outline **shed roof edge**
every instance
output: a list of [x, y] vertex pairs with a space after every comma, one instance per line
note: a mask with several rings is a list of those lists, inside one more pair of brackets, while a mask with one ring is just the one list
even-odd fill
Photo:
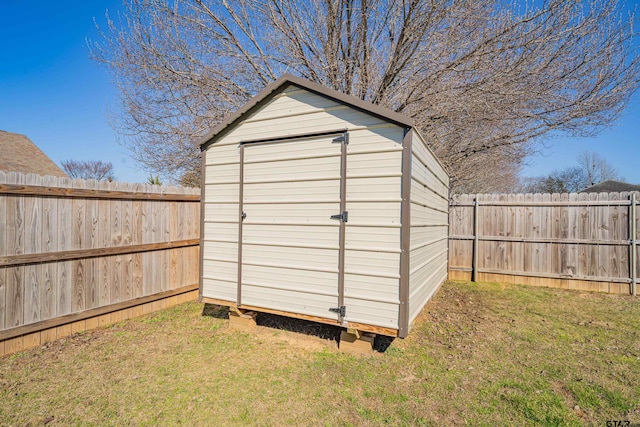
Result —
[[403, 127], [413, 128], [414, 124], [412, 119], [404, 115], [388, 109], [326, 87], [314, 82], [289, 74], [285, 74], [268, 85], [261, 91], [236, 111], [216, 126], [202, 139], [200, 144], [201, 150], [205, 150], [209, 145], [213, 144], [215, 140], [228, 132], [242, 117], [251, 112], [262, 103], [267, 101], [284, 90], [287, 86], [294, 85], [325, 97], [347, 104], [354, 108], [377, 117], [387, 120]]

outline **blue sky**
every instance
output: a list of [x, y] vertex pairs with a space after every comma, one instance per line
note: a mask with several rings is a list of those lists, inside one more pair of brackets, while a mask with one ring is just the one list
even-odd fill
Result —
[[[105, 69], [89, 59], [86, 38], [98, 39], [94, 23], [94, 18], [103, 26], [106, 9], [113, 16], [121, 7], [121, 0], [99, 1], [44, 1], [2, 0], [0, 11], [0, 129], [25, 134], [57, 163], [65, 159], [110, 161], [114, 166], [116, 176], [120, 181], [141, 182], [150, 174], [142, 170], [128, 155], [127, 150], [116, 143], [116, 136], [109, 124], [107, 111], [117, 106], [117, 96]], [[614, 126], [595, 138], [559, 138], [548, 142], [546, 148], [540, 146], [540, 153], [531, 157], [523, 172], [525, 176], [540, 175], [575, 164], [576, 155], [585, 150], [596, 152], [608, 159], [629, 182], [640, 183], [640, 113], [639, 96], [636, 96], [623, 116]]]

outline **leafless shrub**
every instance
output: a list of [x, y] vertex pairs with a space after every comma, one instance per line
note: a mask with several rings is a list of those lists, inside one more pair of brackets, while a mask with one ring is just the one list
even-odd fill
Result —
[[569, 166], [560, 170], [556, 170], [545, 176], [523, 178], [517, 191], [525, 193], [565, 193], [578, 192], [590, 186], [597, 184], [606, 180], [616, 180], [620, 179], [617, 170], [605, 159], [596, 153], [585, 151], [578, 155], [577, 160], [577, 166]]
[[89, 161], [83, 160], [79, 161], [71, 160], [63, 160], [61, 165], [66, 174], [71, 178], [86, 179], [84, 180], [92, 179], [98, 181], [106, 180], [111, 181], [115, 180], [112, 163], [100, 161]]

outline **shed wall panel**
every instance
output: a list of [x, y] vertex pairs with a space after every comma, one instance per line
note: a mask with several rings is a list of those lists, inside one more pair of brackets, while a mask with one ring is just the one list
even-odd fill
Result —
[[349, 128], [349, 143], [347, 147], [347, 153], [350, 155], [361, 153], [386, 153], [403, 150], [401, 144], [404, 133], [404, 128], [388, 123], [382, 122], [382, 123], [364, 128]]
[[238, 184], [239, 182], [239, 173], [240, 169], [238, 163], [225, 163], [227, 164], [215, 165], [209, 165], [205, 167], [205, 184], [231, 184], [229, 183]]
[[316, 293], [305, 292], [304, 290], [295, 291], [272, 288], [258, 287], [247, 284], [243, 286], [243, 292], [242, 303], [247, 305], [314, 316], [337, 320], [337, 315], [327, 311], [327, 307], [335, 307], [337, 304], [337, 296], [320, 295]]
[[203, 247], [201, 252], [202, 262], [202, 295], [206, 297], [235, 302], [237, 298], [238, 217], [239, 179], [239, 150], [237, 146], [219, 147], [214, 146], [205, 152], [204, 200], [203, 219]]
[[410, 209], [411, 215], [410, 240], [409, 321], [409, 325], [415, 319], [427, 302], [435, 293], [447, 276], [448, 237], [448, 176], [440, 164], [427, 147], [425, 141], [415, 132], [412, 145], [411, 186], [411, 198]]
[[421, 204], [425, 206], [445, 212], [449, 211], [448, 210], [448, 202], [447, 198], [440, 195], [434, 192], [430, 191], [424, 191], [423, 184], [412, 178], [411, 185], [411, 190], [414, 197], [411, 198], [412, 203]]
[[263, 120], [268, 120], [280, 117], [304, 114], [321, 110], [334, 109], [338, 107], [344, 108], [344, 106], [336, 101], [319, 96], [306, 90], [293, 87], [290, 87], [272, 99], [269, 104], [269, 108], [262, 109], [250, 115], [246, 121], [251, 122]]
[[249, 123], [242, 123], [235, 129], [224, 137], [216, 144], [225, 145], [236, 145], [241, 142], [262, 139], [273, 136], [284, 137], [292, 135], [308, 134], [321, 132], [325, 132], [356, 127], [367, 127], [385, 124], [382, 120], [376, 118], [354, 110], [344, 109], [337, 111], [331, 112], [320, 111], [305, 115], [279, 118], [271, 120]]
[[213, 165], [236, 164], [240, 163], [239, 153], [240, 154], [239, 144], [231, 145], [221, 145], [215, 144], [206, 150], [205, 165], [208, 166]]
[[205, 240], [218, 241], [238, 241], [238, 224], [231, 222], [204, 222], [205, 234]]
[[[239, 178], [239, 143], [243, 141], [346, 129], [350, 132], [347, 150], [347, 188], [346, 209], [349, 213], [345, 234], [345, 300], [349, 320], [393, 328], [398, 327], [401, 187], [402, 142], [404, 128], [296, 87], [291, 87], [269, 101], [207, 149], [205, 187], [205, 245], [211, 258], [221, 255], [228, 247], [223, 243], [237, 239], [237, 221], [239, 186], [234, 184]], [[245, 149], [245, 166], [243, 202], [247, 217], [243, 224], [243, 260], [247, 255], [252, 261], [243, 270], [242, 304], [326, 317], [326, 303], [337, 303], [319, 285], [337, 274], [337, 265], [333, 260], [337, 253], [337, 221], [328, 218], [339, 212], [339, 144], [323, 146], [300, 141], [288, 143], [261, 143]], [[237, 264], [205, 260], [205, 277], [209, 278], [203, 290], [204, 297], [212, 291], [215, 278], [229, 297], [233, 294], [226, 284]], [[294, 288], [300, 284], [309, 283], [308, 294]], [[211, 166], [225, 166], [210, 175]], [[223, 268], [222, 277], [216, 277], [216, 268]], [[303, 206], [309, 203], [314, 208], [312, 213]], [[329, 299], [318, 302], [313, 295]], [[304, 222], [297, 220], [305, 214]]]
[[[203, 269], [203, 277], [210, 279], [218, 279], [228, 281], [237, 282], [237, 263], [231, 262], [212, 260], [204, 257], [205, 262]], [[234, 290], [236, 287], [234, 284]]]
[[[397, 328], [398, 308], [398, 304], [361, 299], [353, 298], [345, 296], [345, 306], [347, 307], [346, 320], [352, 322], [362, 323], [389, 328]], [[375, 317], [371, 315], [375, 312]]]
[[283, 269], [299, 269], [307, 271], [338, 271], [337, 267], [338, 253], [338, 249], [323, 249], [308, 247], [290, 247], [263, 245], [257, 245], [243, 244], [243, 254], [242, 252], [243, 265], [263, 265], [278, 266]]
[[211, 203], [205, 202], [204, 207], [204, 219], [205, 223], [220, 222], [235, 222], [237, 226], [238, 208], [237, 203]]
[[399, 251], [400, 243], [400, 225], [386, 226], [382, 226], [383, 222], [376, 225], [373, 221], [371, 226], [356, 226], [348, 224], [346, 235], [346, 248], [358, 248], [367, 247], [374, 251], [378, 249], [390, 251]]
[[207, 203], [235, 203], [237, 204], [239, 196], [239, 183], [226, 183], [224, 184], [205, 184], [205, 199]]
[[[330, 216], [336, 213], [337, 199], [327, 197], [325, 202], [313, 203], [313, 208], [309, 209], [310, 203], [298, 202], [300, 203], [246, 203], [246, 207], [249, 212], [244, 222], [246, 227], [251, 227], [255, 224], [268, 224], [279, 225], [300, 224], [307, 225], [310, 223], [318, 225], [324, 225], [330, 227], [337, 226], [335, 221], [330, 220]], [[287, 196], [286, 200], [291, 200]]]
[[440, 286], [447, 279], [447, 254], [443, 253], [430, 264], [425, 266], [412, 274], [412, 279], [417, 282], [426, 284], [427, 285], [411, 287], [410, 298], [411, 302], [409, 316], [410, 323], [414, 321], [426, 304], [433, 296]]
[[[240, 142], [259, 139], [331, 131], [341, 129], [366, 128], [378, 126], [389, 127], [389, 123], [381, 119], [357, 110], [340, 105], [326, 98], [292, 86], [286, 89], [279, 95], [267, 102], [258, 110], [228, 133], [213, 145], [223, 146], [228, 145], [236, 145]], [[290, 107], [280, 108], [284, 103], [290, 103]], [[398, 130], [398, 126], [393, 126]]]
[[237, 280], [236, 276], [232, 280], [212, 279], [205, 276], [203, 279], [203, 288], [202, 292], [204, 296], [230, 302], [236, 302], [237, 296], [237, 288], [236, 284]]
[[[351, 200], [347, 202], [347, 209], [349, 213], [349, 222], [347, 226], [352, 228], [356, 226], [381, 226], [386, 225], [390, 227], [400, 227], [400, 221], [399, 214], [400, 204], [398, 201], [388, 202], [377, 202], [357, 201]], [[399, 249], [400, 246], [395, 247]]]
[[[412, 152], [426, 168], [442, 182], [447, 189], [449, 185], [449, 179], [448, 175], [433, 153], [428, 147], [423, 138], [416, 132], [413, 133], [416, 135], [413, 142], [420, 142], [413, 145]], [[419, 169], [418, 173], [423, 173]]]
[[[337, 307], [338, 299], [339, 223], [329, 218], [340, 210], [340, 160], [341, 144], [333, 142], [335, 135], [276, 142], [249, 144], [244, 148], [243, 205], [246, 217], [243, 223], [242, 246], [242, 305], [250, 305], [335, 319], [337, 315], [328, 309]], [[284, 242], [277, 233], [265, 238], [254, 226], [276, 228], [295, 226], [305, 239], [298, 243]], [[300, 151], [307, 153], [320, 153], [322, 159], [327, 159], [325, 170], [320, 174], [316, 169], [303, 167], [314, 157], [301, 158]], [[293, 276], [286, 274], [292, 271], [297, 273]], [[259, 303], [268, 294], [268, 299]]]
[[209, 241], [205, 240], [203, 250], [203, 256], [208, 259], [223, 260], [229, 262], [237, 262], [238, 256], [237, 249], [238, 251], [238, 246], [237, 242], [231, 242]]
[[301, 247], [307, 245], [312, 240], [316, 244], [324, 246], [337, 246], [335, 238], [335, 220], [330, 226], [326, 225], [288, 224], [279, 224], [267, 223], [253, 224], [248, 220], [243, 224], [244, 229], [247, 233], [242, 237], [245, 244], [254, 244], [262, 242], [266, 242], [279, 243], [285, 245]]

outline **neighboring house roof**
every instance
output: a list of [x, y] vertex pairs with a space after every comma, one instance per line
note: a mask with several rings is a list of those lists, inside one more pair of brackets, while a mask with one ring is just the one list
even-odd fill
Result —
[[11, 172], [32, 173], [40, 175], [50, 175], [60, 177], [67, 177], [67, 174], [61, 169], [25, 135], [0, 130], [0, 171]]
[[611, 192], [623, 192], [640, 191], [640, 185], [629, 184], [629, 183], [612, 180], [607, 180], [600, 183], [590, 186], [578, 192], [583, 193], [588, 193]]
[[305, 79], [288, 74], [285, 74], [270, 84], [233, 114], [228, 117], [208, 133], [201, 141], [201, 150], [205, 149], [216, 140], [228, 132], [241, 120], [247, 115], [251, 114], [264, 104], [283, 91], [290, 85], [294, 85], [327, 98], [346, 104], [358, 110], [394, 123], [400, 126], [410, 128], [414, 126], [413, 119], [399, 113], [342, 93]]

